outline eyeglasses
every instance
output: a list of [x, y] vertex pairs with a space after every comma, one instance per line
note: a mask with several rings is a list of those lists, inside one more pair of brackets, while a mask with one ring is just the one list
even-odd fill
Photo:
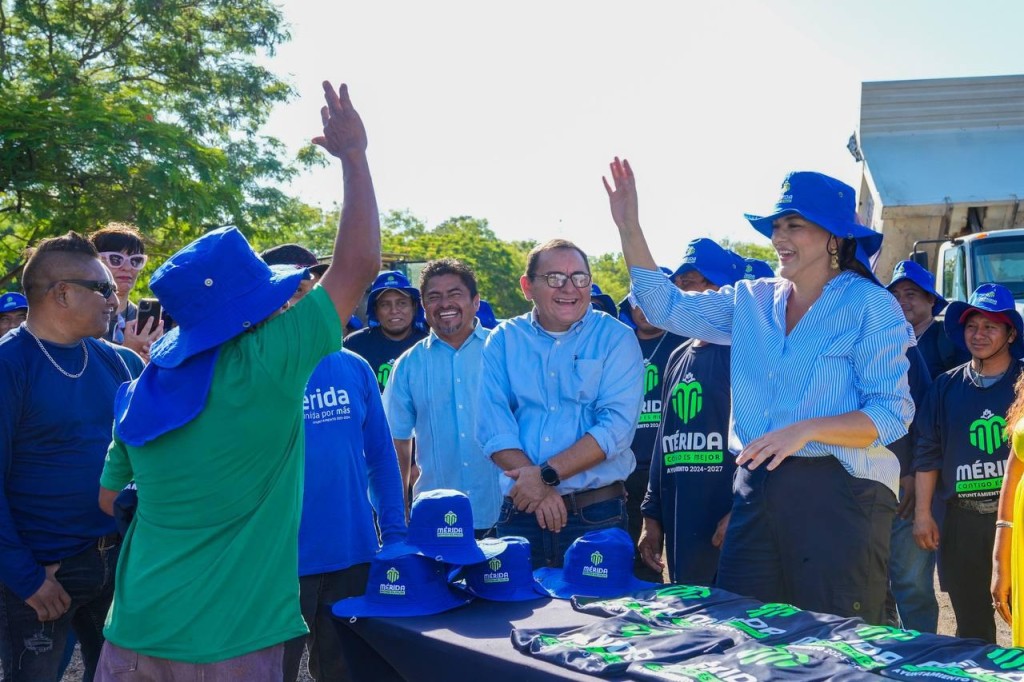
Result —
[[112, 268], [120, 268], [127, 260], [128, 266], [135, 270], [141, 270], [145, 265], [148, 259], [148, 255], [144, 254], [125, 255], [119, 252], [102, 252], [98, 255]]
[[74, 284], [91, 290], [101, 295], [104, 299], [108, 299], [116, 292], [116, 288], [114, 284], [108, 281], [87, 280], [73, 279], [65, 279], [52, 283], [48, 288], [48, 290], [57, 284], [62, 282], [69, 284]]
[[590, 274], [585, 272], [574, 272], [569, 275], [559, 272], [553, 272], [540, 275], [535, 275], [534, 279], [544, 279], [549, 287], [554, 289], [558, 289], [563, 287], [567, 281], [571, 280], [574, 287], [579, 288], [585, 288], [590, 286], [592, 279]]

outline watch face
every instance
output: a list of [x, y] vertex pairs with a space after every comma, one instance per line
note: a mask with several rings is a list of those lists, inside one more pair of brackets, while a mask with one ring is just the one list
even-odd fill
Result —
[[548, 485], [557, 485], [560, 481], [558, 474], [551, 466], [546, 466], [541, 469], [542, 480]]

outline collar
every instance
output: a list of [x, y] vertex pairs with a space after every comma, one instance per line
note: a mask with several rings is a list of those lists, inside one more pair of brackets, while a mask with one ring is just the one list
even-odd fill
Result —
[[[489, 334], [489, 330], [483, 327], [479, 320], [475, 318], [473, 331], [460, 348], [463, 348], [475, 337], [485, 341]], [[439, 337], [431, 327], [428, 337], [424, 341], [425, 347], [429, 349], [437, 342], [455, 350], [452, 346]]]
[[[581, 333], [585, 326], [599, 313], [592, 307], [588, 307], [587, 312], [583, 315], [581, 319], [571, 325], [565, 335], [576, 334]], [[550, 338], [554, 338], [550, 332], [542, 327], [537, 318], [537, 310], [535, 306], [527, 315], [531, 326], [538, 333]]]

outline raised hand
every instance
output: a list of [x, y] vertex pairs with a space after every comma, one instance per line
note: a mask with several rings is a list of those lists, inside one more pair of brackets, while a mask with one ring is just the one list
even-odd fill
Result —
[[323, 86], [326, 105], [320, 109], [323, 125], [323, 135], [312, 138], [312, 142], [322, 147], [332, 155], [341, 158], [353, 153], [364, 153], [367, 147], [367, 135], [360, 117], [353, 107], [347, 91], [347, 84], [341, 84], [337, 93], [329, 81], [323, 81]]
[[602, 177], [603, 184], [608, 194], [612, 217], [616, 225], [620, 228], [639, 229], [638, 212], [638, 201], [635, 183], [635, 178], [629, 162], [615, 157], [610, 166], [612, 184], [608, 182], [607, 178]]

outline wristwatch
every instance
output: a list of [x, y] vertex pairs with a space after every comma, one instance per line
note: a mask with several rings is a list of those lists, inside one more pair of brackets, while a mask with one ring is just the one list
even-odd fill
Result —
[[561, 481], [558, 472], [552, 467], [546, 463], [541, 466], [540, 472], [543, 483], [553, 487], [560, 485]]

